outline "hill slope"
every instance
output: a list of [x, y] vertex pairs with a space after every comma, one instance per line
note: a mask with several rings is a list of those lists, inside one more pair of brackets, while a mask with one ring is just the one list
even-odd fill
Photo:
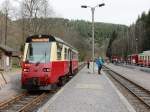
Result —
[[[85, 58], [89, 58], [91, 55], [91, 44], [92, 40], [91, 35], [91, 23], [87, 21], [79, 20], [71, 20], [60, 18], [46, 18], [48, 19], [40, 18], [35, 18], [30, 21], [28, 19], [22, 20], [23, 19], [14, 21], [9, 20], [8, 25], [8, 32], [7, 45], [16, 49], [20, 49], [23, 45], [25, 41], [25, 39], [28, 35], [37, 34], [50, 34], [61, 38], [69, 43], [78, 49], [80, 54], [80, 59], [82, 60]], [[109, 24], [105, 23], [100, 23], [96, 22], [95, 25], [95, 36], [96, 48], [96, 52], [99, 54], [101, 46], [106, 45], [108, 42], [111, 35], [114, 30], [121, 30], [124, 28], [126, 28], [126, 26], [122, 25]], [[4, 30], [5, 24], [1, 24], [0, 27], [1, 32], [3, 35], [5, 28]], [[2, 37], [1, 43], [4, 43], [4, 35], [0, 36]]]

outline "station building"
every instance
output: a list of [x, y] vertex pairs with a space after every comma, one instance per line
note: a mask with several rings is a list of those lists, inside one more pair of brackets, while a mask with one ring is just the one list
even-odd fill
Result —
[[6, 45], [0, 44], [0, 71], [7, 71], [11, 70], [12, 66], [13, 58], [15, 57], [19, 57], [18, 54], [18, 52], [12, 48], [11, 48]]

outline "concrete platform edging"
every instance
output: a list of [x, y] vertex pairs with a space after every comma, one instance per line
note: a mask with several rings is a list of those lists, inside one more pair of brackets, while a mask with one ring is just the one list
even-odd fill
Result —
[[[135, 110], [127, 100], [120, 92], [115, 86], [112, 82], [113, 81], [109, 81], [111, 80], [105, 75], [104, 75], [105, 77], [113, 88], [114, 88], [116, 92], [122, 101], [123, 103], [130, 112], [137, 112]], [[104, 72], [103, 72], [102, 70], [103, 74], [105, 74]]]
[[[42, 106], [44, 107], [38, 108], [40, 109], [36, 112], [48, 112], [57, 109], [57, 107], [53, 107], [54, 101], [56, 104], [57, 100], [59, 102], [58, 97], [59, 98], [62, 94], [60, 93], [66, 92], [63, 90], [67, 90], [66, 89], [70, 84], [72, 81], [68, 83], [55, 94], [47, 103]], [[115, 91], [114, 91], [118, 97], [124, 106], [127, 110], [125, 111], [133, 112], [137, 112], [134, 109], [129, 103], [126, 99], [119, 91], [115, 86], [110, 80], [107, 76], [103, 75], [104, 76], [103, 78], [108, 81], [108, 82], [110, 85]], [[87, 87], [86, 82], [85, 84], [83, 83], [79, 84], [81, 83], [74, 85], [74, 89], [86, 89], [84, 90], [89, 89], [91, 89], [95, 91], [98, 89], [101, 89], [101, 87], [97, 87], [96, 83], [94, 86], [91, 82], [90, 86]], [[75, 76], [72, 80], [74, 81], [74, 79], [79, 79], [75, 77], [77, 76]], [[59, 106], [65, 106], [60, 104], [64, 104], [62, 103], [58, 103], [61, 105]], [[102, 111], [106, 110], [108, 109], [104, 109], [104, 110], [102, 108]], [[102, 74], [106, 74], [103, 72], [102, 70]], [[85, 110], [81, 109], [83, 111], [87, 110], [85, 108]], [[92, 102], [94, 101], [91, 98]], [[59, 110], [60, 112], [60, 109], [56, 110], [58, 111]], [[107, 111], [111, 111], [110, 109]], [[63, 111], [65, 112], [65, 110], [61, 110]], [[83, 101], [79, 102], [82, 104], [81, 102]], [[115, 110], [113, 110], [114, 112], [115, 112]], [[64, 109], [63, 107], [61, 108]], [[97, 75], [96, 73], [95, 75]], [[69, 96], [68, 98], [70, 98]], [[108, 97], [107, 99], [109, 99]], [[62, 98], [61, 100], [63, 100]], [[68, 101], [67, 99], [66, 101]], [[113, 109], [115, 109], [114, 107]], [[116, 111], [117, 112], [118, 110]]]
[[134, 69], [134, 70], [126, 68], [127, 67], [116, 66], [112, 64], [107, 65], [105, 66], [112, 70], [124, 77], [128, 79], [138, 85], [149, 91], [150, 91], [149, 80], [150, 82], [150, 74], [145, 72], [143, 72], [139, 70]]
[[[71, 79], [67, 84], [66, 83], [64, 87], [63, 87], [51, 98], [43, 107], [39, 108], [37, 112], [50, 112], [48, 111], [49, 109], [48, 110], [49, 105], [50, 105], [58, 98], [56, 97], [60, 97], [59, 96], [64, 90], [67, 85], [69, 85], [70, 81], [74, 79]], [[78, 74], [77, 73], [77, 75], [78, 75]], [[76, 77], [76, 76], [75, 75], [75, 77]]]

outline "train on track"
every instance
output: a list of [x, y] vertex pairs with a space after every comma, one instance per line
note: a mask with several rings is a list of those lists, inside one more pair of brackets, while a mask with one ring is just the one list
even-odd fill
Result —
[[150, 50], [146, 51], [141, 52], [143, 53], [136, 54], [128, 55], [126, 59], [123, 58], [118, 56], [114, 56], [112, 57], [112, 61], [115, 62], [119, 63], [126, 62], [126, 63], [135, 65], [144, 66], [150, 67]]
[[148, 51], [143, 51], [142, 53], [129, 55], [127, 58], [128, 62], [131, 64], [133, 64], [143, 66], [149, 66], [150, 68], [150, 50]]
[[23, 60], [22, 65], [22, 72], [21, 81], [22, 87], [23, 89], [32, 90], [51, 90], [55, 89], [58, 85], [63, 85], [64, 83], [67, 79], [78, 71], [78, 51], [73, 47], [72, 46], [61, 39], [57, 37], [55, 37], [51, 35], [32, 35], [26, 39], [26, 43], [25, 43]]

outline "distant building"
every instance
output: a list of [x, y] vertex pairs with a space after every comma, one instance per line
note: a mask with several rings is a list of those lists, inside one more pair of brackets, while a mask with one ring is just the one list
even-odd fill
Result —
[[12, 60], [13, 54], [17, 52], [17, 51], [5, 45], [1, 44], [0, 45], [0, 71], [7, 71], [11, 70], [12, 66]]

